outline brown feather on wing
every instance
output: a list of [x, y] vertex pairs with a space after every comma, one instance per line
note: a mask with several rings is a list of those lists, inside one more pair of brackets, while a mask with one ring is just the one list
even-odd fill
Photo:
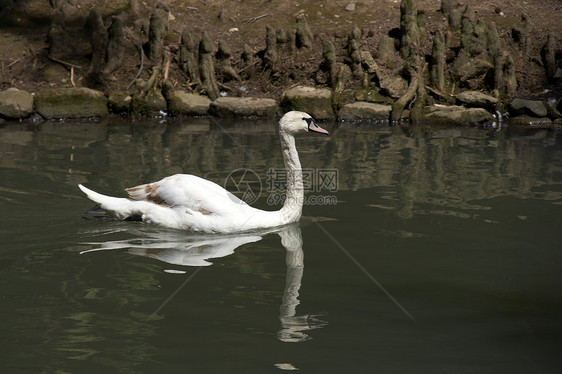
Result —
[[158, 193], [158, 189], [160, 186], [156, 183], [152, 183], [150, 184], [146, 184], [140, 185], [126, 189], [130, 199], [138, 201], [148, 201], [156, 204], [166, 206], [170, 206]]

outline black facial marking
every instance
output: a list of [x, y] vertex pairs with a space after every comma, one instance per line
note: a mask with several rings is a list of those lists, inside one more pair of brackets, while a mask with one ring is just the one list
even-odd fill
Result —
[[316, 125], [314, 120], [313, 118], [309, 118], [303, 117], [302, 119], [307, 122], [309, 130], [311, 125], [312, 124]]

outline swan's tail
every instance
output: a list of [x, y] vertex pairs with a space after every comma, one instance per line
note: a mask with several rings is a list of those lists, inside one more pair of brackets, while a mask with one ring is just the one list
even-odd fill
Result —
[[136, 203], [126, 198], [120, 198], [103, 195], [98, 193], [80, 184], [78, 186], [87, 196], [91, 200], [97, 203], [100, 207], [102, 209], [108, 213], [109, 215], [119, 219], [125, 219], [133, 215], [140, 213], [134, 203]]

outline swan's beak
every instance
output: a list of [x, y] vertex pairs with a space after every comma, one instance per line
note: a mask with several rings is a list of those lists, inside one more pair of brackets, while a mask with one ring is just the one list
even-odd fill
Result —
[[322, 134], [329, 135], [329, 132], [326, 130], [317, 125], [316, 122], [313, 121], [308, 125], [309, 131], [316, 132]]

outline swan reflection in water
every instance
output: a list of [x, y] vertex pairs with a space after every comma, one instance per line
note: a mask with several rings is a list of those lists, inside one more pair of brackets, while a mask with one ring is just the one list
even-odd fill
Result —
[[304, 264], [303, 241], [300, 227], [295, 223], [277, 230], [253, 233], [244, 233], [237, 235], [188, 235], [184, 233], [164, 230], [158, 231], [138, 231], [134, 239], [83, 243], [96, 246], [96, 248], [80, 252], [82, 254], [96, 251], [126, 249], [131, 254], [145, 256], [174, 265], [199, 267], [212, 265], [210, 259], [223, 257], [233, 254], [236, 249], [242, 245], [259, 241], [267, 234], [277, 234], [281, 239], [281, 243], [286, 250], [286, 260], [287, 270], [285, 287], [280, 308], [280, 316], [281, 328], [277, 334], [277, 338], [284, 342], [300, 342], [310, 339], [306, 331], [324, 327], [327, 323], [313, 315], [297, 315], [296, 309], [300, 302], [298, 298], [304, 270]]

